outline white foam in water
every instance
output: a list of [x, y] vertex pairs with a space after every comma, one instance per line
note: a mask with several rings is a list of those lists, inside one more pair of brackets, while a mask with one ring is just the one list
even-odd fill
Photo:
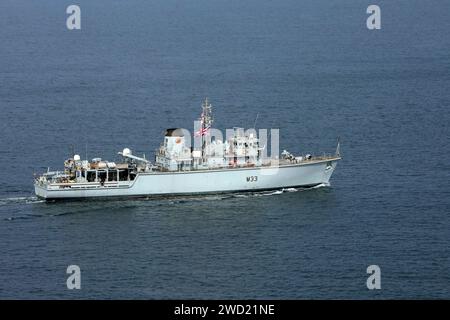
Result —
[[19, 197], [1, 198], [0, 200], [0, 204], [4, 204], [17, 203], [23, 203], [27, 204], [34, 203], [38, 203], [45, 202], [45, 200], [37, 198], [37, 197], [30, 196], [28, 197]]
[[0, 199], [3, 201], [18, 202], [23, 200], [23, 201], [33, 198], [31, 197], [9, 197], [11, 198], [6, 198]]
[[316, 186], [312, 187], [313, 189], [325, 187], [329, 187], [330, 185], [330, 184], [328, 181], [327, 183], [323, 183]]
[[237, 194], [233, 195], [233, 197], [238, 198], [245, 198], [249, 197], [249, 195], [243, 194]]
[[284, 190], [279, 190], [275, 191], [271, 193], [267, 194], [270, 195], [282, 194]]
[[252, 195], [257, 196], [268, 196], [282, 194], [283, 192], [283, 190], [275, 190], [277, 191], [269, 192], [265, 192], [255, 193]]

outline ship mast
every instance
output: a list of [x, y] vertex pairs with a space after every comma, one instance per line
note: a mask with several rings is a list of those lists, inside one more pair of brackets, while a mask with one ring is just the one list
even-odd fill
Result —
[[202, 112], [200, 122], [201, 120], [201, 129], [200, 131], [202, 139], [202, 158], [204, 162], [206, 159], [206, 149], [208, 141], [209, 140], [204, 137], [209, 134], [209, 129], [210, 129], [213, 121], [212, 112], [212, 105], [208, 102], [208, 98], [204, 98], [206, 99], [202, 105]]

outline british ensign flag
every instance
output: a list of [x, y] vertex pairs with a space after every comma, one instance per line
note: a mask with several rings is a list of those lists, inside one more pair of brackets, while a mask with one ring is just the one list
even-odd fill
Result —
[[196, 136], [203, 136], [207, 134], [210, 127], [209, 126], [204, 128], [203, 128], [196, 132], [195, 135]]

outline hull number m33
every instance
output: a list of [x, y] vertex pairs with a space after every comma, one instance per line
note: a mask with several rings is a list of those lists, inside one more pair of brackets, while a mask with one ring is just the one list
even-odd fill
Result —
[[258, 178], [257, 176], [248, 176], [250, 177], [246, 177], [247, 182], [255, 182], [259, 179]]

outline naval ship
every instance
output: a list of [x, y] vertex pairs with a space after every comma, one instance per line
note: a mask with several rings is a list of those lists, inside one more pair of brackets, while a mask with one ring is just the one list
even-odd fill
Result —
[[34, 178], [35, 195], [46, 200], [120, 197], [140, 197], [192, 195], [271, 190], [327, 185], [338, 161], [341, 159], [338, 143], [335, 153], [331, 155], [313, 156], [309, 154], [297, 157], [285, 150], [278, 156], [267, 157], [263, 152], [266, 147], [261, 145], [260, 140], [254, 133], [244, 132], [243, 128], [234, 128], [231, 136], [224, 141], [211, 139], [210, 133], [213, 120], [211, 104], [206, 99], [202, 106], [199, 129], [193, 136], [202, 141], [198, 148], [190, 147], [190, 137], [185, 129], [175, 128], [166, 130], [163, 143], [155, 153], [154, 161], [134, 155], [129, 148], [124, 148], [119, 154], [121, 159], [117, 163], [99, 158], [81, 160], [80, 155], [74, 154], [64, 162], [64, 171], [48, 171]]

